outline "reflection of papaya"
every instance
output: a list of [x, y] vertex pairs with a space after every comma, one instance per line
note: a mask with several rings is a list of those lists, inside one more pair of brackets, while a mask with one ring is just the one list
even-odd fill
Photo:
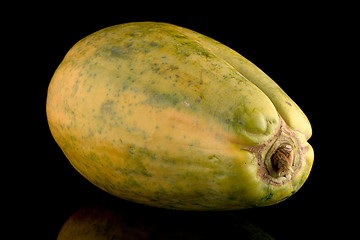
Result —
[[161, 240], [174, 239], [264, 239], [273, 239], [269, 234], [245, 220], [240, 218], [229, 212], [182, 212], [158, 209], [154, 209], [141, 206], [135, 209], [131, 206], [123, 206], [122, 208], [108, 207], [101, 205], [88, 205], [75, 212], [64, 224], [58, 236], [58, 240], [107, 240], [124, 239], [128, 240], [143, 239], [157, 239]]

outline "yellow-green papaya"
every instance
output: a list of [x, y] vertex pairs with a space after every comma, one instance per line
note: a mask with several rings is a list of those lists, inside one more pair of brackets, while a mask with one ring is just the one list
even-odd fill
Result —
[[72, 47], [56, 70], [48, 88], [46, 109], [49, 126], [54, 138], [75, 169], [96, 186], [120, 198], [157, 207], [188, 210], [227, 210], [272, 205], [289, 197], [301, 187], [309, 175], [314, 157], [312, 148], [307, 141], [311, 135], [311, 126], [305, 115], [277, 84], [253, 64], [236, 52], [212, 39], [188, 29], [165, 23], [147, 22], [135, 22], [108, 27], [85, 37]]

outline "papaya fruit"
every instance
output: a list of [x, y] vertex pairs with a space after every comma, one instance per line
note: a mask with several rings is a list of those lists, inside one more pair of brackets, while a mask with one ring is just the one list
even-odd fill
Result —
[[233, 50], [210, 38], [185, 28], [166, 23], [150, 22], [136, 22], [112, 26], [98, 31], [82, 39], [72, 47], [56, 70], [50, 82], [47, 97], [46, 110], [49, 127], [53, 137], [75, 169], [92, 183], [107, 192], [123, 199], [162, 208], [189, 210], [230, 210], [272, 205], [284, 200], [299, 190], [309, 175], [314, 157], [313, 149], [308, 141], [312, 133], [310, 122], [300, 108], [275, 82], [252, 63]]

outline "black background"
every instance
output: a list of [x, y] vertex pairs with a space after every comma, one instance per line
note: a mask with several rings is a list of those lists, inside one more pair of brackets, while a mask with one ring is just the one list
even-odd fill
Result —
[[[9, 228], [15, 236], [26, 235], [41, 239], [55, 239], [65, 221], [78, 209], [90, 203], [128, 206], [135, 211], [138, 206], [113, 197], [95, 187], [74, 170], [53, 139], [47, 124], [45, 108], [47, 88], [53, 74], [68, 50], [78, 41], [89, 34], [108, 26], [135, 21], [157, 21], [166, 22], [192, 29], [215, 39], [237, 51], [254, 63], [280, 85], [308, 116], [313, 128], [313, 136], [309, 141], [315, 152], [315, 159], [312, 171], [304, 186], [291, 198], [275, 206], [231, 212], [238, 217], [253, 224], [277, 239], [301, 239], [315, 236], [324, 238], [340, 233], [344, 236], [352, 229], [351, 225], [343, 224], [352, 210], [345, 210], [347, 205], [352, 206], [356, 198], [343, 181], [352, 165], [348, 163], [350, 153], [344, 150], [341, 140], [352, 141], [338, 130], [346, 111], [338, 99], [344, 95], [342, 85], [349, 78], [344, 78], [341, 56], [346, 51], [348, 19], [338, 20], [339, 13], [347, 14], [336, 6], [293, 5], [289, 6], [244, 6], [240, 1], [239, 6], [228, 3], [214, 3], [211, 7], [195, 6], [190, 3], [169, 3], [164, 5], [154, 3], [143, 6], [139, 4], [117, 6], [99, 4], [90, 9], [70, 5], [36, 6], [43, 9], [20, 14], [21, 22], [14, 24], [4, 31], [8, 33], [5, 40], [11, 44], [9, 61], [14, 68], [6, 69], [12, 73], [11, 86], [6, 88], [12, 96], [5, 101], [11, 117], [3, 119], [13, 127], [3, 131], [11, 130], [4, 152], [10, 152], [11, 156], [3, 161], [12, 165], [3, 169], [4, 187], [9, 204], [4, 207], [10, 212], [8, 219]], [[179, 217], [185, 222], [200, 213], [186, 213]], [[219, 213], [206, 213], [206, 218], [217, 220]], [[156, 212], [139, 207], [146, 214], [152, 214], [157, 218]], [[244, 239], [243, 235], [235, 238]]]

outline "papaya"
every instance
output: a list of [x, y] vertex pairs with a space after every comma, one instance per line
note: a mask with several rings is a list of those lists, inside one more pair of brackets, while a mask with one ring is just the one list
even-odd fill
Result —
[[188, 29], [167, 23], [151, 22], [134, 22], [112, 26], [98, 31], [82, 39], [71, 48], [55, 71], [48, 88], [46, 110], [49, 127], [54, 138], [73, 167], [94, 185], [117, 197], [143, 204], [164, 208], [187, 210], [231, 210], [272, 205], [284, 200], [299, 190], [310, 173], [314, 157], [313, 149], [308, 141], [313, 131], [306, 116], [295, 102], [267, 75], [240, 54], [213, 39]]

